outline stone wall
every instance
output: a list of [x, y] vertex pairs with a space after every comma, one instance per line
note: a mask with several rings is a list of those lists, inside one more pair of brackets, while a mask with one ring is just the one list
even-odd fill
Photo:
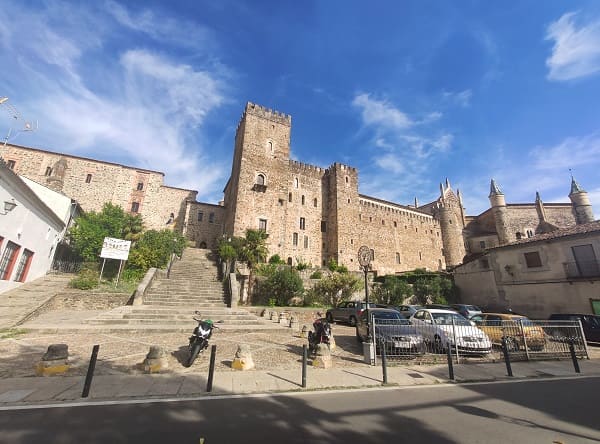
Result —
[[222, 236], [224, 220], [226, 212], [223, 206], [207, 204], [196, 202], [189, 202], [186, 217], [186, 221], [185, 236], [194, 243], [196, 247], [216, 249], [218, 240]]

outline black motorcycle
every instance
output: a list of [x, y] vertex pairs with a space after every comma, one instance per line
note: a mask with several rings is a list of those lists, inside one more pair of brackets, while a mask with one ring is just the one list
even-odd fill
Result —
[[316, 354], [318, 344], [327, 344], [329, 347], [330, 345], [332, 333], [331, 332], [331, 327], [328, 321], [324, 318], [321, 318], [314, 321], [313, 325], [314, 331], [309, 331], [308, 335], [309, 349], [310, 353]]
[[[194, 320], [198, 322], [198, 324], [194, 329], [192, 336], [189, 339], [189, 356], [186, 365], [188, 368], [193, 364], [199, 354], [209, 347], [208, 341], [212, 335], [213, 329], [218, 328], [213, 322], [212, 320], [203, 320], [197, 317], [193, 317]], [[195, 311], [196, 316], [201, 314], [197, 311]]]

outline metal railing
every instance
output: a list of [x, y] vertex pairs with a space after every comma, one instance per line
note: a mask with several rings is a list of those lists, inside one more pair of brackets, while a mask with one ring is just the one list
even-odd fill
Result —
[[569, 278], [579, 278], [596, 277], [600, 277], [600, 262], [596, 260], [592, 261], [587, 261], [569, 262], [563, 263], [566, 275]]
[[488, 358], [493, 361], [502, 360], [502, 342], [504, 338], [511, 359], [519, 360], [570, 358], [569, 344], [573, 344], [577, 356], [587, 358], [588, 352], [581, 322], [575, 321], [550, 321], [544, 320], [536, 321], [525, 319], [481, 322], [475, 325], [466, 320], [460, 321], [450, 320], [446, 323], [429, 323], [412, 319], [408, 325], [405, 320], [387, 320], [374, 318], [371, 322], [371, 338], [377, 356], [381, 356], [381, 350], [384, 346], [387, 358], [416, 358], [431, 359], [432, 355], [440, 355], [449, 349], [458, 363], [465, 356]]

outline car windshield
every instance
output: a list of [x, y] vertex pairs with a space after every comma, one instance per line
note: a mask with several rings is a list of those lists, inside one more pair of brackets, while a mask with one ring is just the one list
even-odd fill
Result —
[[472, 305], [468, 305], [464, 307], [466, 308], [466, 309], [470, 311], [481, 311], [479, 307]]
[[397, 320], [402, 321], [399, 323], [404, 323], [409, 324], [409, 321], [402, 317], [399, 313], [395, 312], [373, 312], [373, 317], [378, 320]]
[[457, 313], [431, 313], [435, 323], [441, 325], [452, 325], [454, 320], [454, 325], [461, 325], [466, 326], [471, 325], [468, 320], [467, 320], [462, 316]]

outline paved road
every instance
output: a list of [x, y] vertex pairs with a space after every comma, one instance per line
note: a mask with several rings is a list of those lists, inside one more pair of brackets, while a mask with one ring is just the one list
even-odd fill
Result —
[[209, 399], [195, 401], [148, 403], [35, 409], [0, 412], [0, 443], [199, 443], [202, 437], [205, 444], [230, 443], [384, 443], [399, 442], [422, 443], [561, 443], [600, 442], [600, 421], [598, 415], [598, 391], [600, 377], [542, 380], [503, 383], [417, 387], [382, 390], [317, 393], [299, 393], [290, 395]]

